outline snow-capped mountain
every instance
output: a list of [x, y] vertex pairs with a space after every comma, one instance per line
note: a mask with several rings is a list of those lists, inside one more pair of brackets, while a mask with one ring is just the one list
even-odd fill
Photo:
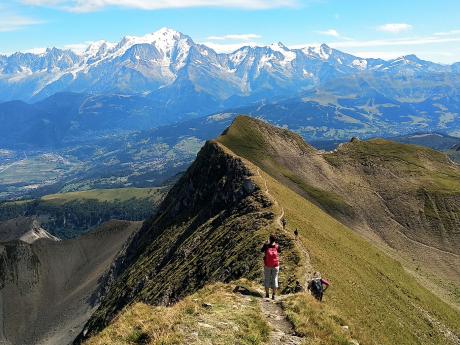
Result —
[[283, 95], [310, 89], [340, 78], [374, 75], [395, 78], [418, 77], [434, 73], [447, 75], [460, 72], [458, 64], [447, 66], [421, 60], [411, 55], [388, 61], [377, 59], [365, 59], [341, 52], [326, 45], [291, 50], [280, 42], [264, 47], [243, 47], [230, 54], [219, 54], [207, 46], [195, 43], [190, 37], [174, 30], [164, 28], [158, 31], [141, 37], [127, 36], [117, 43], [103, 41], [93, 42], [81, 55], [69, 50], [52, 48], [41, 54], [18, 53], [8, 56], [0, 56], [0, 101], [17, 99], [29, 101], [42, 99], [57, 92], [67, 91], [97, 94], [112, 93], [132, 94], [143, 93], [158, 93], [165, 97], [178, 92], [189, 93], [201, 93], [218, 101], [236, 97]]

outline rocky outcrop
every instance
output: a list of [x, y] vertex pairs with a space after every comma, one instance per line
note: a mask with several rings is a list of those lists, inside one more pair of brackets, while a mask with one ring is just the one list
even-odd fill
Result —
[[30, 244], [37, 240], [42, 239], [47, 239], [55, 241], [59, 241], [59, 238], [52, 235], [42, 228], [38, 220], [32, 217], [19, 217], [16, 218], [0, 222], [0, 242], [7, 242], [15, 240], [19, 240]]

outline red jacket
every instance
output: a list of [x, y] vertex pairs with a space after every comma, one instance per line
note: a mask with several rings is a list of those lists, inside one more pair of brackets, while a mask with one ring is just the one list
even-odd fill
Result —
[[271, 244], [267, 244], [266, 242], [262, 248], [263, 253], [264, 251], [264, 266], [273, 268], [275, 267], [279, 267], [279, 246], [277, 243]]

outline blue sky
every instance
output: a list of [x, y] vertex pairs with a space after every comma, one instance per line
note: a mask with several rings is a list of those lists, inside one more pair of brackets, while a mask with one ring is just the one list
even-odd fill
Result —
[[341, 50], [361, 56], [389, 58], [412, 53], [424, 59], [445, 63], [460, 61], [460, 0], [389, 0], [383, 1], [331, 0], [118, 0], [0, 0], [0, 52], [7, 54], [17, 51], [39, 50], [48, 47], [81, 49], [90, 42], [103, 39], [117, 43], [124, 35], [143, 35], [167, 26], [191, 36], [196, 42], [205, 43], [220, 51], [229, 51], [246, 44], [264, 45], [280, 41], [291, 47], [297, 47], [320, 43], [326, 43]]

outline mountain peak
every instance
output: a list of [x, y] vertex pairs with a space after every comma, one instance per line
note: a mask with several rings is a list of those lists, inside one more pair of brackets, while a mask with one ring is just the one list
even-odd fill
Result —
[[270, 46], [271, 49], [276, 50], [282, 49], [283, 50], [291, 50], [281, 42], [279, 41], [280, 42], [272, 43]]
[[395, 62], [410, 63], [418, 63], [422, 61], [422, 60], [418, 58], [415, 54], [408, 54], [410, 55], [405, 55], [398, 57], [391, 61]]
[[115, 45], [114, 43], [103, 40], [93, 42], [85, 49], [84, 53], [89, 55], [92, 56], [105, 53], [106, 52], [110, 49], [114, 47]]
[[[304, 154], [316, 153], [316, 150], [305, 142], [299, 135], [282, 128], [276, 127], [261, 120], [255, 119], [248, 116], [241, 115], [236, 117], [232, 123], [217, 140], [219, 142], [229, 148], [237, 154], [248, 159], [258, 156], [261, 151], [266, 153], [278, 151], [291, 152], [300, 152]], [[243, 143], [252, 142], [250, 148]], [[252, 139], [257, 138], [257, 140]]]
[[171, 36], [180, 37], [185, 35], [180, 32], [175, 30], [167, 27], [163, 27], [158, 30], [152, 33], [153, 34], [161, 36]]
[[326, 44], [324, 43], [320, 45], [316, 45], [308, 46], [302, 49], [302, 51], [305, 55], [321, 59], [322, 60], [328, 60], [331, 53], [332, 53], [333, 49]]
[[323, 43], [320, 47], [320, 56], [325, 60], [327, 60], [332, 52], [332, 48], [327, 45], [328, 44]]
[[183, 34], [177, 31], [165, 27], [155, 32], [141, 36], [125, 36], [117, 45], [115, 49], [118, 51], [117, 55], [123, 53], [130, 48], [135, 45], [140, 44], [148, 44], [153, 45], [160, 51], [164, 54], [168, 55], [176, 46], [180, 45], [182, 51], [188, 51], [189, 47], [194, 43], [190, 37]]
[[279, 43], [274, 43], [269, 46], [270, 49], [274, 51], [278, 52], [282, 54], [284, 58], [284, 63], [290, 62], [296, 58], [296, 53], [285, 46], [282, 42], [277, 42]]

